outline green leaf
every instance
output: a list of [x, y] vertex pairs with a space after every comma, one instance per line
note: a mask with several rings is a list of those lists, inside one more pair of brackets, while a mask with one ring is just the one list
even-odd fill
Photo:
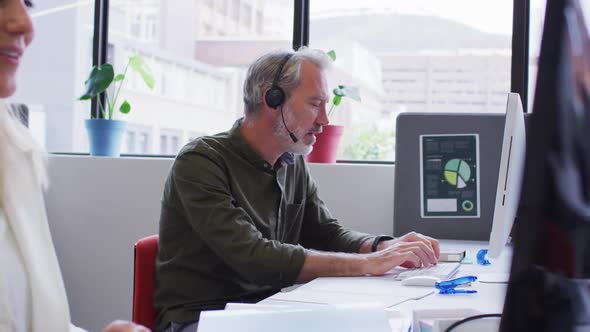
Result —
[[119, 74], [115, 76], [113, 82], [116, 82], [121, 81], [125, 79], [125, 75], [123, 74]]
[[339, 95], [335, 95], [333, 99], [333, 105], [337, 106], [338, 105], [341, 103], [342, 98], [343, 97]]
[[326, 53], [332, 60], [332, 61], [336, 61], [336, 54], [334, 50], [331, 50]]
[[350, 86], [348, 87], [341, 88], [344, 93], [344, 95], [356, 101], [360, 102], [361, 100], [360, 93], [358, 87], [352, 86], [351, 88]]
[[143, 79], [145, 83], [149, 88], [150, 90], [154, 90], [154, 77], [151, 70], [140, 55], [134, 55], [129, 58], [129, 66], [135, 71], [140, 74]]
[[131, 108], [130, 104], [126, 99], [121, 105], [119, 109], [120, 112], [124, 114], [128, 114], [130, 112]]
[[338, 88], [341, 89], [345, 89], [346, 86], [344, 85], [338, 85]]
[[333, 91], [334, 95], [339, 96], [345, 96], [345, 91], [339, 88], [334, 88]]
[[93, 98], [99, 94], [103, 92], [109, 87], [113, 80], [114, 76], [114, 71], [112, 65], [108, 64], [104, 64], [98, 67], [94, 66], [90, 73], [89, 78], [85, 81], [86, 91], [79, 99], [81, 100], [85, 100]]

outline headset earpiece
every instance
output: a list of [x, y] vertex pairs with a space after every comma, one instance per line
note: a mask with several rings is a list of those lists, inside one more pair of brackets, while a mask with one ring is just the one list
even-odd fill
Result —
[[284, 57], [279, 66], [274, 79], [270, 88], [266, 92], [264, 97], [267, 105], [270, 107], [275, 109], [282, 105], [285, 101], [286, 97], [284, 90], [278, 85], [278, 82], [282, 73], [283, 68], [288, 60], [292, 57], [293, 53], [289, 53]]
[[283, 104], [285, 100], [285, 94], [282, 88], [273, 85], [270, 89], [266, 92], [265, 97], [266, 104], [270, 107], [275, 109], [279, 106]]

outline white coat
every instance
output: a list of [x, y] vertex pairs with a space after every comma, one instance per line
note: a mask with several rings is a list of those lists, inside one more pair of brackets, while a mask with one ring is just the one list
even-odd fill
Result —
[[[6, 132], [11, 123], [2, 123], [0, 127], [0, 143], [3, 155], [0, 159], [1, 174], [10, 174], [0, 184], [5, 187], [0, 189], [0, 193], [9, 192], [0, 203], [8, 225], [12, 230], [25, 271], [31, 296], [31, 303], [29, 316], [31, 320], [28, 324], [33, 332], [40, 331], [83, 331], [70, 323], [70, 314], [64, 285], [51, 236], [47, 219], [41, 183], [33, 159], [33, 151], [28, 151], [21, 146]], [[9, 327], [19, 323], [10, 317], [10, 303], [6, 290], [11, 286], [0, 278], [0, 326]], [[3, 121], [14, 121], [4, 117]], [[6, 110], [0, 107], [0, 113]], [[11, 268], [4, 266], [0, 268]]]

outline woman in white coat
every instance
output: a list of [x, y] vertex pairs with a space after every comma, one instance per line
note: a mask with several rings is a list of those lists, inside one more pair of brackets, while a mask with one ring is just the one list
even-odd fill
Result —
[[[45, 153], [33, 140], [25, 127], [9, 114], [5, 103], [0, 99], [0, 331], [77, 331], [81, 330], [70, 323], [69, 307], [63, 282], [48, 225], [42, 192], [47, 182], [45, 168]], [[33, 38], [33, 26], [27, 9], [33, 5], [29, 0], [0, 0], [0, 98], [6, 98], [13, 94], [16, 88], [15, 77], [21, 56]], [[127, 331], [148, 331], [144, 327], [123, 321], [116, 321], [108, 325], [104, 331], [112, 332]]]

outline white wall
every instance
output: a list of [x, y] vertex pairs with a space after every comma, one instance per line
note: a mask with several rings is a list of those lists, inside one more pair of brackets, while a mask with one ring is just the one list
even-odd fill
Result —
[[[98, 158], [74, 156], [50, 156], [50, 175], [51, 185], [46, 197], [49, 221], [69, 300], [73, 323], [92, 331], [99, 331], [111, 320], [116, 318], [131, 319], [133, 274], [133, 245], [138, 238], [157, 233], [160, 208], [160, 199], [165, 179], [173, 159], [137, 158]], [[344, 225], [358, 230], [376, 234], [393, 234], [393, 190], [394, 168], [390, 165], [362, 165], [358, 164], [338, 165], [311, 164], [311, 171], [320, 188], [320, 194], [332, 212]]]

